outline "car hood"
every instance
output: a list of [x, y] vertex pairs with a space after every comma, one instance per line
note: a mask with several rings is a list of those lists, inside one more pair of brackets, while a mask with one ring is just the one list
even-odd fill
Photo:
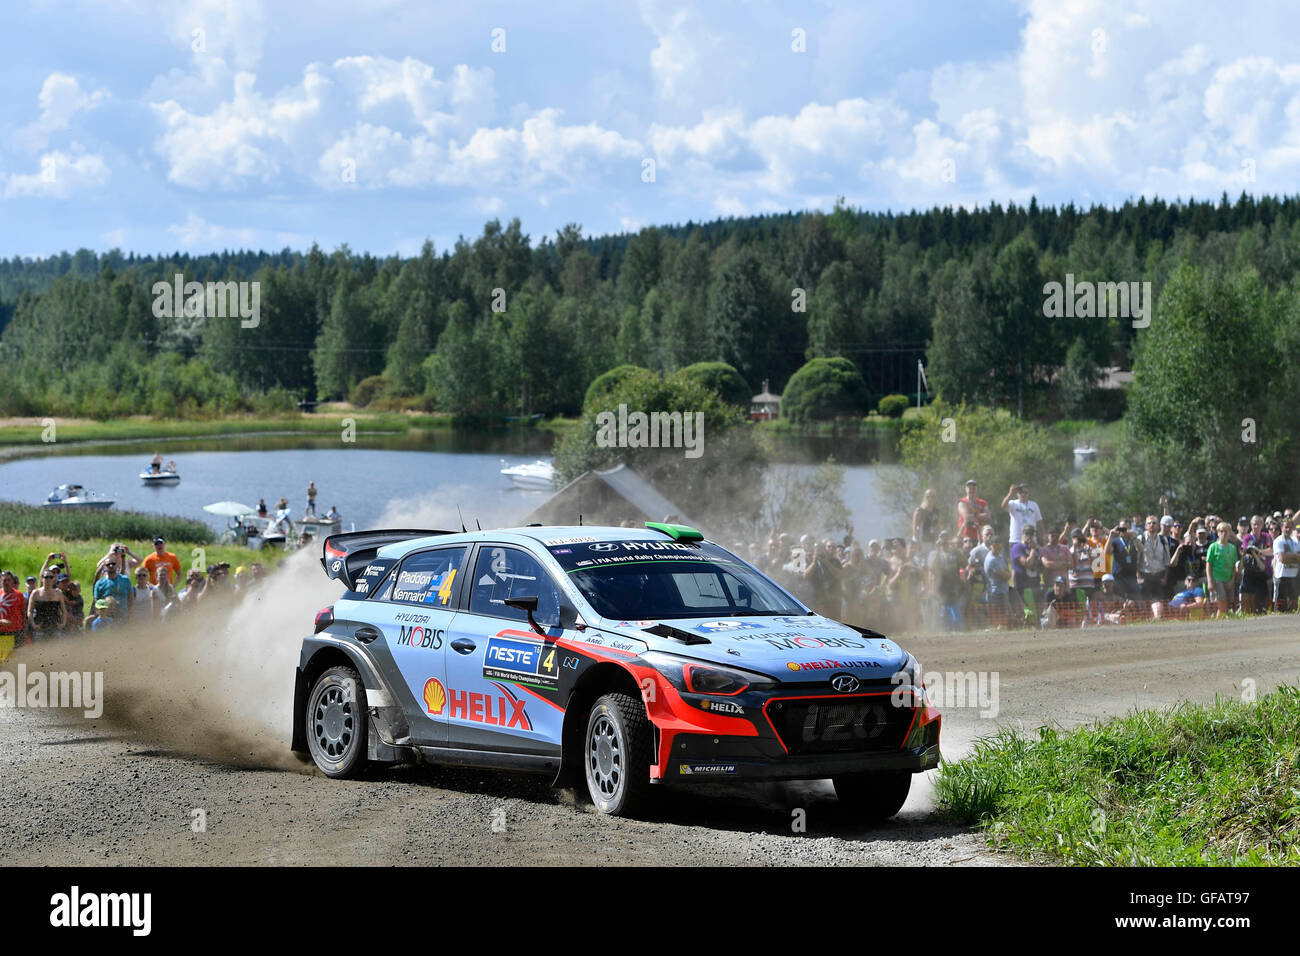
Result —
[[[847, 672], [862, 679], [888, 679], [901, 668], [909, 656], [894, 642], [882, 636], [866, 636], [853, 628], [818, 615], [707, 618], [645, 621], [602, 622], [602, 629], [646, 642], [652, 649], [767, 674], [787, 683], [824, 682], [837, 672]], [[665, 626], [674, 630], [654, 634]]]

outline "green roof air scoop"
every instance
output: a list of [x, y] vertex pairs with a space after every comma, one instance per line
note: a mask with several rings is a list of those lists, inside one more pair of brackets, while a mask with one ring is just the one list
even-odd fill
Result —
[[699, 530], [685, 525], [649, 521], [645, 523], [645, 527], [665, 533], [677, 541], [702, 541], [704, 536]]

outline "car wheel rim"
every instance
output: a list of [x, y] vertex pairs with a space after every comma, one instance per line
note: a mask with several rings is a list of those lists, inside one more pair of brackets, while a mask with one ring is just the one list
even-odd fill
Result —
[[320, 751], [331, 760], [340, 761], [348, 752], [354, 741], [355, 721], [352, 702], [345, 693], [343, 688], [337, 685], [328, 687], [318, 696], [313, 712], [313, 736]]
[[589, 745], [588, 773], [596, 791], [606, 800], [611, 799], [618, 793], [623, 777], [622, 747], [614, 724], [606, 715], [599, 716], [591, 729]]

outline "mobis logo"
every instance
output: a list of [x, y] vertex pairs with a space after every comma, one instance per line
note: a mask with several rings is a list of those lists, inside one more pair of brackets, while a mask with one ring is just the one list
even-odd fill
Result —
[[151, 291], [155, 297], [152, 308], [153, 315], [158, 318], [215, 318], [240, 317], [242, 328], [257, 328], [260, 323], [260, 283], [243, 281], [211, 282], [185, 282], [182, 273], [176, 273], [172, 284], [162, 280], [153, 284]]
[[429, 648], [438, 649], [442, 647], [444, 630], [417, 626], [411, 626], [401, 625], [397, 642], [398, 646], [408, 646], [418, 648]]

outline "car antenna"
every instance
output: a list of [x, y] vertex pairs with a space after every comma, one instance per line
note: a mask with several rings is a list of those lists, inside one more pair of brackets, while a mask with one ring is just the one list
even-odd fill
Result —
[[481, 531], [482, 530], [481, 525], [478, 518], [476, 516], [476, 524], [477, 530]]
[[459, 504], [457, 504], [458, 515], [460, 519], [462, 527], [462, 533], [467, 532], [467, 529], [464, 523], [463, 518]]
[[581, 513], [580, 513], [578, 517], [579, 517], [579, 521], [578, 522], [579, 526], [582, 526], [583, 522], [583, 517]]

